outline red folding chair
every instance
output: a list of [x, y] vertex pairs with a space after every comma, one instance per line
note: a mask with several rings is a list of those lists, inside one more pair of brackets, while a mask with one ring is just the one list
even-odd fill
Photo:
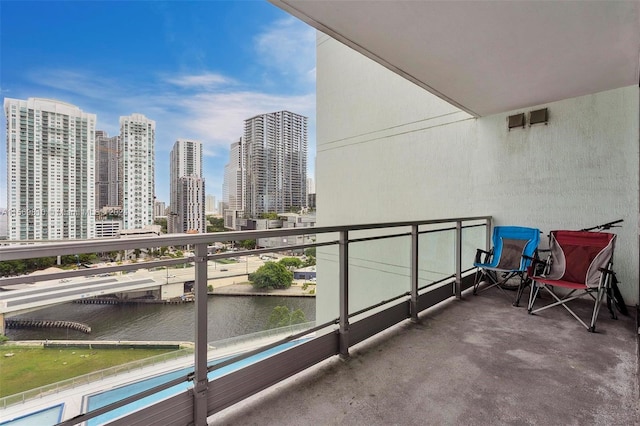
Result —
[[[528, 308], [529, 314], [534, 314], [549, 308], [561, 305], [576, 319], [591, 332], [595, 332], [596, 321], [604, 296], [608, 293], [613, 273], [611, 267], [616, 235], [604, 232], [570, 231], [551, 231], [550, 240], [550, 255], [545, 268], [545, 273], [531, 276], [532, 282]], [[594, 301], [594, 306], [589, 326], [568, 306], [568, 302], [584, 296], [590, 296]], [[534, 305], [538, 298], [538, 294], [541, 288], [545, 288], [555, 301], [547, 305], [534, 309]], [[565, 295], [559, 295], [555, 288], [563, 288]]]

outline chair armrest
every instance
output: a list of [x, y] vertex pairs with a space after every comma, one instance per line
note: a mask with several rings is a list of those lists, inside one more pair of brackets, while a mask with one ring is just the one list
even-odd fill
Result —
[[[526, 259], [531, 261], [531, 265], [527, 269], [527, 274], [530, 276], [537, 276], [541, 275], [545, 273], [549, 265], [549, 259], [544, 261], [539, 259], [537, 256], [533, 257], [524, 255], [521, 256]], [[543, 269], [538, 268], [538, 265], [544, 265]]]
[[483, 263], [481, 259], [482, 254], [485, 254], [485, 258], [484, 263], [487, 263], [488, 258], [491, 256], [493, 250], [487, 251], [481, 249], [477, 249], [475, 259], [475, 263]]
[[540, 260], [538, 257], [533, 257], [525, 255], [522, 255], [522, 257], [528, 260], [532, 260], [531, 261], [533, 265], [538, 264], [547, 264], [547, 261]]

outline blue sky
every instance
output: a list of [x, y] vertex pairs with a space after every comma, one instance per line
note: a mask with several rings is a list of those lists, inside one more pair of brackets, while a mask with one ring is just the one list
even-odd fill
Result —
[[[228, 160], [229, 145], [242, 135], [244, 120], [260, 113], [287, 110], [309, 117], [309, 172], [312, 177], [315, 152], [315, 30], [265, 1], [3, 1], [0, 5], [0, 90], [2, 97], [22, 99], [33, 97], [51, 98], [74, 104], [85, 112], [97, 114], [97, 129], [107, 131], [111, 137], [119, 133], [119, 117], [139, 112], [156, 121], [156, 197], [169, 204], [169, 153], [178, 137], [200, 140], [204, 145], [203, 171], [208, 193], [221, 200], [223, 169]], [[2, 148], [0, 156], [0, 206], [6, 206], [6, 148]], [[3, 111], [2, 144], [6, 144], [6, 130]]]

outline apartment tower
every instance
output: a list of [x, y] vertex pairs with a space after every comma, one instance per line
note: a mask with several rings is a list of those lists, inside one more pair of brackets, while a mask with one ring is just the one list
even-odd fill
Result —
[[243, 215], [244, 207], [245, 175], [245, 168], [244, 164], [245, 160], [245, 146], [242, 136], [239, 140], [231, 144], [229, 163], [226, 164], [224, 170], [223, 193], [223, 199], [224, 211], [222, 212], [224, 219], [224, 226], [229, 229], [236, 229], [236, 220]]
[[205, 202], [205, 183], [202, 177], [202, 143], [197, 141], [182, 139], [177, 139], [170, 154], [170, 212], [167, 222], [169, 233], [180, 233], [197, 231], [201, 233], [206, 232]]
[[82, 112], [77, 106], [55, 100], [32, 98], [25, 100], [5, 98], [4, 107], [6, 116], [7, 164], [8, 240], [36, 240], [89, 239], [94, 237], [95, 227], [95, 210], [95, 135], [96, 115]]
[[154, 223], [154, 156], [155, 134], [155, 121], [147, 118], [141, 114], [131, 114], [133, 115], [120, 117], [120, 134], [122, 151], [120, 158], [122, 170], [122, 187], [123, 229], [138, 229]]
[[206, 196], [205, 207], [205, 213], [208, 214], [217, 214], [216, 197], [213, 195], [208, 195]]
[[106, 131], [99, 130], [95, 132], [96, 154], [95, 162], [96, 166], [96, 181], [95, 185], [96, 209], [100, 210], [105, 207], [113, 207], [120, 206], [120, 201], [122, 197], [122, 178], [121, 180], [122, 169], [120, 159], [121, 146], [120, 136], [109, 137]]
[[281, 111], [258, 115], [245, 121], [244, 141], [245, 145], [245, 174], [244, 209], [246, 214], [256, 219], [265, 213], [280, 213], [299, 210], [307, 205], [306, 179], [307, 175], [307, 117], [287, 111]]

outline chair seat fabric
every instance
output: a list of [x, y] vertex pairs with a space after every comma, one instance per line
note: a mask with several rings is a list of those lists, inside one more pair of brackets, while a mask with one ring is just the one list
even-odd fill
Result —
[[573, 289], [584, 290], [588, 288], [585, 284], [562, 280], [554, 280], [546, 279], [543, 277], [533, 276], [532, 279], [538, 283], [541, 283], [560, 287]]

